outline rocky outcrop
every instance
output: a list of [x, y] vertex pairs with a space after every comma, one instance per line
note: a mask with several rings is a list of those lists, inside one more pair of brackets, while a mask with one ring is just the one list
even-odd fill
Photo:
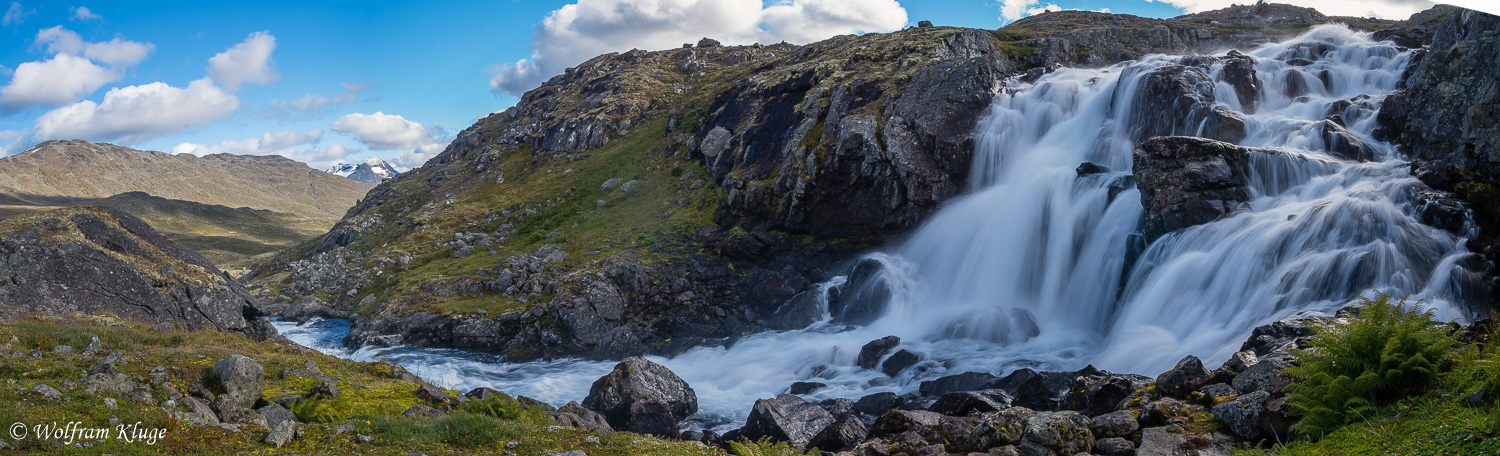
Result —
[[595, 381], [582, 405], [603, 415], [612, 428], [665, 436], [676, 436], [677, 423], [697, 412], [698, 407], [697, 396], [690, 386], [667, 368], [640, 357], [633, 357], [620, 361], [611, 373]]
[[1241, 141], [1245, 135], [1244, 121], [1228, 110], [1214, 107], [1214, 80], [1200, 66], [1170, 65], [1153, 70], [1143, 76], [1131, 106], [1130, 120], [1134, 122], [1133, 135], [1137, 140], [1158, 136], [1196, 136], [1234, 143]]
[[1184, 228], [1213, 221], [1232, 212], [1250, 197], [1248, 171], [1250, 149], [1204, 138], [1175, 136], [1150, 138], [1139, 144], [1134, 155], [1134, 171], [1141, 193], [1142, 204], [1145, 209], [1143, 229], [1148, 243], [1166, 234]]
[[829, 65], [828, 53], [864, 54], [866, 48], [857, 37], [842, 37], [812, 45], [717, 96], [699, 133], [697, 150], [710, 173], [725, 190], [723, 205], [726, 215], [764, 220], [773, 228], [806, 232], [821, 236], [845, 236], [869, 231], [911, 228], [944, 199], [962, 190], [973, 149], [972, 131], [1000, 82], [1015, 71], [987, 32], [923, 29], [903, 32], [925, 47], [916, 58], [917, 70], [885, 69], [898, 74], [851, 78]]
[[1500, 279], [1494, 272], [1494, 264], [1500, 260], [1500, 248], [1495, 240], [1500, 237], [1500, 168], [1500, 95], [1500, 83], [1494, 76], [1495, 68], [1500, 68], [1500, 17], [1476, 11], [1453, 9], [1434, 29], [1429, 47], [1408, 69], [1404, 92], [1385, 98], [1377, 119], [1382, 123], [1376, 137], [1399, 144], [1412, 160], [1413, 174], [1434, 189], [1451, 192], [1471, 208], [1481, 232], [1468, 240], [1468, 250], [1481, 254], [1490, 262], [1480, 269], [1490, 269], [1487, 294], [1500, 290]]
[[261, 340], [276, 333], [257, 307], [257, 299], [196, 252], [168, 241], [140, 219], [119, 211], [82, 207], [72, 207], [40, 213], [17, 216], [0, 222], [0, 305], [0, 317], [10, 318], [32, 312], [64, 317], [74, 314], [112, 314], [125, 319], [150, 324], [167, 324], [186, 331], [208, 329], [239, 332]]

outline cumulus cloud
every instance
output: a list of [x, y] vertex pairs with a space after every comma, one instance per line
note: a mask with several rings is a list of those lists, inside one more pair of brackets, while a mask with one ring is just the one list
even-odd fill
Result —
[[80, 6], [76, 7], [70, 8], [72, 15], [70, 18], [71, 21], [80, 22], [98, 21], [103, 19], [101, 16], [91, 11], [89, 8]]
[[185, 88], [173, 87], [161, 82], [110, 89], [100, 103], [86, 100], [52, 110], [39, 118], [32, 134], [38, 140], [82, 138], [97, 141], [109, 141], [129, 144], [176, 133], [189, 127], [201, 125], [230, 115], [238, 109], [240, 102], [238, 98], [205, 78], [193, 81]]
[[358, 100], [361, 93], [371, 90], [371, 84], [360, 83], [343, 82], [339, 83], [345, 92], [339, 94], [324, 96], [309, 93], [295, 100], [273, 100], [268, 103], [277, 113], [288, 114], [293, 112], [304, 113], [318, 112], [331, 107], [352, 103]]
[[443, 151], [452, 140], [452, 137], [448, 137], [425, 144], [412, 150], [403, 152], [402, 154], [390, 162], [399, 172], [405, 172], [409, 170], [420, 166], [433, 157]]
[[[1040, 5], [1040, 0], [1001, 0], [1001, 15], [999, 19], [1003, 25], [1023, 18], [1047, 12], [1066, 11], [1082, 11], [1077, 8], [1064, 8], [1054, 3]], [[1090, 11], [1102, 13], [1111, 13], [1111, 9], [1106, 7]], [[1160, 0], [1147, 0], [1151, 2]]]
[[20, 136], [20, 132], [12, 130], [0, 130], [0, 141], [7, 141], [15, 139]]
[[339, 144], [331, 144], [322, 148], [302, 146], [315, 145], [321, 138], [324, 132], [320, 127], [304, 132], [292, 130], [279, 132], [266, 132], [261, 137], [242, 140], [225, 141], [214, 145], [208, 145], [183, 142], [172, 148], [172, 154], [191, 154], [199, 156], [223, 153], [239, 155], [278, 155], [306, 163], [315, 168], [322, 169], [342, 159], [356, 151]]
[[490, 89], [497, 93], [520, 94], [566, 68], [603, 53], [640, 49], [665, 49], [711, 37], [728, 44], [787, 41], [795, 43], [806, 43], [842, 34], [891, 31], [903, 27], [907, 20], [907, 13], [896, 0], [783, 0], [766, 7], [762, 0], [579, 0], [551, 12], [534, 31], [531, 57], [491, 67]]
[[[1386, 19], [1405, 19], [1414, 13], [1430, 8], [1437, 3], [1429, 0], [1278, 0], [1276, 2], [1314, 8], [1324, 14], [1338, 16], [1354, 16], [1361, 17], [1374, 16]], [[1224, 8], [1237, 4], [1251, 3], [1244, 0], [1147, 0], [1165, 3], [1182, 8], [1189, 13], [1194, 13]]]
[[432, 132], [420, 123], [408, 120], [399, 115], [387, 115], [382, 112], [371, 114], [353, 113], [345, 116], [336, 121], [333, 126], [334, 131], [351, 135], [358, 141], [375, 150], [390, 150], [411, 149], [431, 142]]
[[315, 128], [306, 132], [300, 132], [293, 130], [278, 132], [266, 132], [261, 137], [235, 141], [226, 141], [210, 146], [200, 144], [183, 142], [172, 148], [172, 154], [191, 154], [200, 156], [223, 153], [239, 155], [264, 155], [277, 154], [292, 148], [316, 143], [321, 137], [324, 131], [320, 128]]
[[0, 88], [0, 111], [13, 112], [35, 106], [52, 107], [76, 101], [85, 97], [107, 84], [120, 78], [123, 70], [140, 62], [154, 49], [154, 45], [115, 38], [107, 42], [88, 42], [75, 33], [60, 26], [56, 26], [38, 31], [35, 44], [54, 56], [46, 60], [21, 63], [15, 70], [12, 78], [6, 86]]
[[61, 26], [56, 26], [38, 31], [35, 41], [38, 46], [46, 46], [48, 53], [80, 55], [101, 63], [114, 67], [125, 67], [132, 66], [144, 60], [155, 47], [154, 44], [126, 40], [117, 37], [107, 42], [89, 42], [82, 39], [80, 35]]
[[210, 58], [207, 72], [212, 80], [235, 92], [245, 83], [262, 85], [277, 81], [281, 76], [275, 68], [271, 55], [276, 46], [275, 37], [267, 31], [253, 32], [242, 42]]
[[56, 106], [79, 100], [118, 78], [117, 74], [86, 59], [67, 54], [59, 54], [48, 60], [37, 62], [26, 62], [18, 66], [10, 82], [0, 89], [0, 110], [17, 111], [33, 106]]
[[27, 10], [18, 2], [12, 1], [3, 16], [0, 16], [0, 25], [7, 26], [18, 25], [24, 22], [27, 17], [36, 13], [36, 10]]

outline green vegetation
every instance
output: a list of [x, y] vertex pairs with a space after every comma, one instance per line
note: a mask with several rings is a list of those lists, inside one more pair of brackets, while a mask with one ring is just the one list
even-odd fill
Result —
[[[1500, 394], [1500, 348], [1493, 343], [1491, 329], [1481, 328], [1464, 343], [1457, 343], [1432, 321], [1430, 313], [1401, 309], [1387, 297], [1368, 300], [1358, 316], [1345, 326], [1320, 328], [1312, 348], [1298, 353], [1301, 366], [1293, 369], [1296, 374], [1320, 379], [1299, 385], [1287, 402], [1309, 414], [1296, 431], [1305, 437], [1274, 448], [1240, 452], [1242, 456], [1276, 455], [1299, 456], [1346, 456], [1373, 454], [1429, 455], [1500, 455], [1500, 409], [1495, 403]], [[1471, 397], [1481, 403], [1470, 404]]]
[[738, 456], [793, 456], [814, 455], [819, 453], [813, 451], [805, 452], [799, 451], [785, 442], [774, 442], [768, 437], [763, 437], [759, 440], [752, 442], [747, 439], [743, 439], [738, 442], [730, 442], [730, 446], [732, 453]]
[[1452, 341], [1442, 330], [1434, 326], [1431, 311], [1404, 310], [1406, 302], [1392, 303], [1388, 295], [1373, 300], [1362, 297], [1363, 305], [1358, 315], [1345, 324], [1315, 327], [1310, 349], [1293, 351], [1299, 364], [1288, 371], [1302, 380], [1287, 401], [1293, 411], [1304, 417], [1297, 429], [1298, 434], [1315, 439], [1344, 424], [1361, 420], [1373, 413], [1381, 401], [1401, 397], [1416, 388], [1423, 387], [1436, 376], [1439, 362], [1446, 356]]
[[[0, 422], [34, 424], [79, 422], [88, 427], [109, 427], [112, 418], [150, 428], [166, 429], [165, 437], [153, 444], [115, 439], [85, 440], [90, 446], [68, 445], [54, 446], [51, 441], [4, 439], [17, 449], [6, 454], [89, 455], [98, 454], [141, 455], [154, 454], [341, 455], [353, 454], [398, 455], [414, 450], [429, 455], [500, 454], [508, 450], [523, 456], [578, 449], [595, 456], [649, 454], [682, 455], [716, 455], [724, 452], [695, 443], [670, 441], [629, 433], [602, 433], [554, 426], [539, 409], [521, 410], [518, 403], [506, 396], [471, 402], [447, 415], [435, 418], [403, 417], [400, 413], [419, 402], [415, 385], [395, 378], [391, 364], [347, 361], [294, 346], [252, 341], [237, 334], [209, 331], [187, 332], [154, 332], [141, 325], [106, 316], [75, 316], [70, 320], [30, 317], [0, 323], [0, 404]], [[90, 394], [82, 386], [65, 387], [64, 380], [77, 382], [87, 375], [93, 363], [108, 350], [118, 350], [128, 362], [117, 369], [141, 384], [152, 382], [152, 368], [163, 366], [168, 377], [164, 383], [179, 391], [208, 386], [203, 382], [214, 363], [231, 354], [245, 354], [261, 363], [266, 373], [263, 398], [306, 392], [318, 380], [278, 374], [288, 367], [303, 369], [307, 360], [315, 361], [322, 374], [339, 377], [340, 397], [298, 402], [291, 407], [299, 418], [307, 421], [304, 436], [279, 449], [261, 442], [268, 430], [245, 425], [239, 433], [213, 426], [193, 426], [170, 417], [158, 403], [166, 399], [163, 387], [152, 386], [153, 404], [130, 403], [125, 397]], [[92, 336], [98, 336], [105, 352], [93, 355], [54, 353], [52, 347], [66, 344], [81, 352]], [[44, 384], [58, 389], [69, 399], [53, 404], [31, 389]], [[352, 424], [354, 431], [333, 435], [332, 427]], [[104, 398], [115, 397], [119, 408], [109, 409]], [[372, 436], [370, 443], [356, 443], [355, 435]], [[12, 351], [24, 353], [11, 358]]]

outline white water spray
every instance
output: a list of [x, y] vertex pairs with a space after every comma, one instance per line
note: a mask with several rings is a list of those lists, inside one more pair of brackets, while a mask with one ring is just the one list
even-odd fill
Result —
[[[1224, 219], [1172, 233], [1150, 244], [1133, 265], [1127, 265], [1127, 248], [1143, 214], [1138, 191], [1126, 184], [1135, 145], [1132, 105], [1142, 76], [1179, 58], [1158, 55], [1101, 69], [1061, 69], [1030, 84], [1013, 81], [978, 127], [971, 193], [948, 203], [900, 246], [866, 258], [882, 266], [877, 273], [890, 292], [879, 318], [861, 327], [824, 321], [802, 330], [763, 333], [739, 340], [730, 348], [698, 348], [671, 359], [653, 358], [686, 379], [700, 397], [700, 425], [730, 429], [741, 425], [753, 401], [785, 392], [793, 381], [817, 381], [830, 385], [811, 394], [812, 399], [914, 391], [921, 380], [970, 371], [1001, 374], [1019, 367], [1070, 370], [1091, 363], [1108, 370], [1155, 375], [1190, 353], [1215, 366], [1234, 352], [1254, 327], [1299, 313], [1331, 311], [1364, 292], [1415, 293], [1445, 319], [1468, 318], [1456, 280], [1465, 276], [1457, 261], [1465, 255], [1460, 237], [1419, 223], [1410, 190], [1418, 184], [1391, 146], [1371, 138], [1380, 99], [1396, 90], [1410, 54], [1339, 26], [1321, 26], [1291, 41], [1264, 46], [1251, 52], [1261, 87], [1255, 111], [1248, 114], [1222, 76], [1222, 63], [1210, 67], [1218, 106], [1246, 120], [1245, 146], [1277, 148], [1280, 154], [1251, 154], [1251, 201]], [[570, 360], [514, 364], [472, 351], [409, 347], [348, 352], [318, 340], [319, 329], [276, 324], [296, 341], [356, 359], [393, 361], [442, 386], [461, 389], [486, 386], [559, 404], [583, 398], [593, 380], [609, 371], [613, 363]], [[904, 348], [923, 354], [925, 360], [893, 377], [854, 365], [862, 344], [887, 335], [901, 336]], [[1374, 150], [1376, 161], [1357, 163], [1329, 156], [1314, 122], [1339, 113], [1350, 131]], [[1114, 171], [1080, 177], [1075, 170], [1082, 162], [1093, 162]]]

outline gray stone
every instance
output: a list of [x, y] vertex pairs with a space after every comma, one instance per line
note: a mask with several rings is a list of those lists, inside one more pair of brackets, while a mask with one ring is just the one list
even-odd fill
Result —
[[55, 403], [67, 401], [69, 398], [50, 386], [43, 384], [39, 384], [32, 388], [33, 391], [39, 394], [49, 401]]
[[1191, 393], [1199, 389], [1209, 381], [1211, 374], [1197, 357], [1189, 355], [1180, 361], [1173, 369], [1166, 372], [1157, 377], [1156, 384], [1158, 391], [1167, 396], [1179, 398], [1187, 397]]
[[1240, 437], [1249, 440], [1254, 440], [1264, 436], [1266, 427], [1264, 414], [1267, 402], [1272, 396], [1264, 390], [1258, 390], [1215, 405], [1211, 410], [1214, 417], [1227, 425], [1228, 429]]
[[1139, 423], [1133, 412], [1128, 410], [1121, 410], [1090, 418], [1090, 430], [1096, 438], [1126, 437], [1139, 430]]
[[282, 422], [285, 421], [299, 422], [295, 415], [282, 405], [273, 403], [256, 410], [266, 421], [268, 427], [274, 428]]
[[416, 405], [409, 408], [401, 414], [402, 416], [409, 417], [424, 417], [428, 418], [440, 416], [446, 414], [443, 411], [429, 406], [421, 405]]
[[294, 438], [297, 424], [292, 421], [282, 421], [272, 428], [271, 432], [266, 436], [263, 442], [279, 448], [288, 443]]
[[1027, 447], [1033, 445], [1048, 449], [1054, 454], [1072, 455], [1079, 453], [1089, 453], [1092, 449], [1095, 439], [1089, 430], [1089, 419], [1078, 412], [1065, 411], [1063, 412], [1038, 412], [1027, 419], [1021, 446], [1023, 453], [1027, 453]]
[[594, 382], [587, 397], [582, 403], [584, 407], [597, 411], [607, 419], [611, 426], [617, 429], [630, 429], [631, 405], [637, 401], [651, 399], [658, 401], [670, 412], [670, 419], [675, 423], [697, 412], [698, 406], [696, 394], [690, 386], [674, 373], [665, 367], [640, 357], [633, 357], [620, 361], [610, 373]]
[[212, 370], [213, 377], [223, 392], [216, 400], [223, 401], [226, 405], [239, 409], [246, 409], [252, 406], [261, 396], [264, 372], [262, 366], [252, 359], [241, 355], [231, 355], [216, 362]]
[[775, 440], [788, 442], [800, 448], [805, 448], [813, 437], [835, 421], [834, 417], [822, 408], [794, 395], [784, 394], [772, 399], [762, 399], [756, 401], [742, 430], [743, 436], [753, 441], [767, 436]]

